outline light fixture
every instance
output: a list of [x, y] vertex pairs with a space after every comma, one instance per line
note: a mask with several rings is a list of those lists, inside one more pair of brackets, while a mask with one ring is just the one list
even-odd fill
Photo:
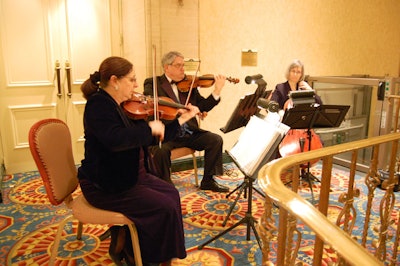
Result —
[[250, 76], [246, 76], [245, 78], [245, 82], [248, 84], [253, 84], [257, 83], [257, 80], [261, 79], [264, 77], [260, 74], [255, 74], [257, 75]]

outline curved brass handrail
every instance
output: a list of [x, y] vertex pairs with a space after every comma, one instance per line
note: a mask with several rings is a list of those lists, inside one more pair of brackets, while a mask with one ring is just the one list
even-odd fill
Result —
[[347, 261], [355, 265], [383, 265], [380, 261], [354, 240], [345, 232], [331, 222], [310, 203], [288, 188], [283, 184], [280, 177], [282, 172], [292, 167], [312, 160], [320, 157], [324, 161], [331, 162], [334, 155], [385, 143], [398, 141], [400, 138], [400, 133], [392, 133], [385, 135], [351, 142], [323, 148], [274, 160], [263, 166], [260, 170], [258, 176], [258, 183], [265, 193], [280, 206], [309, 226], [324, 242], [330, 245]]

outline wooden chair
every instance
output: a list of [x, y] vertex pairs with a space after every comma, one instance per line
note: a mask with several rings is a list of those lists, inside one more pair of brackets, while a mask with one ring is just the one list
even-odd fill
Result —
[[[195, 185], [198, 187], [199, 186], [198, 177], [197, 158], [195, 154], [196, 151], [193, 149], [186, 147], [180, 147], [182, 148], [178, 148], [171, 150], [171, 161], [178, 159], [185, 156], [191, 155], [193, 160], [193, 165], [195, 181]], [[207, 112], [203, 112], [200, 117], [197, 117], [198, 122], [199, 126], [201, 125], [201, 121], [206, 117], [208, 113]]]
[[197, 158], [195, 154], [196, 151], [193, 149], [185, 147], [179, 147], [181, 148], [176, 148], [172, 150], [171, 151], [171, 161], [172, 161], [185, 156], [191, 155], [193, 160], [193, 164], [195, 181], [195, 185], [198, 186], [199, 186], [198, 181], [198, 173], [197, 162]]
[[49, 265], [54, 265], [63, 231], [65, 224], [74, 219], [78, 220], [77, 240], [80, 240], [82, 235], [82, 227], [83, 223], [115, 225], [113, 224], [128, 225], [130, 231], [135, 260], [136, 265], [142, 265], [141, 254], [137, 230], [133, 222], [121, 213], [95, 208], [88, 203], [82, 194], [74, 198], [72, 194], [78, 187], [77, 170], [73, 159], [71, 136], [68, 126], [62, 120], [49, 118], [39, 121], [32, 126], [29, 132], [29, 143], [31, 152], [44, 184], [50, 202], [54, 205], [65, 203], [67, 207], [72, 210], [72, 215], [67, 216], [64, 220], [60, 222], [51, 252]]

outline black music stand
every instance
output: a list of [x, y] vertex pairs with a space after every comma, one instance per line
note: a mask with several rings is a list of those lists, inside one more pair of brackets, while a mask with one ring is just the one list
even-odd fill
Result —
[[[300, 104], [286, 111], [281, 121], [292, 129], [307, 129], [308, 147], [309, 151], [311, 148], [311, 142], [312, 138], [311, 129], [316, 128], [339, 127], [344, 119], [346, 114], [350, 107], [351, 106], [337, 105], [320, 105]], [[304, 180], [308, 181], [311, 192], [312, 200], [314, 203], [314, 198], [312, 186], [312, 181], [320, 182], [320, 180], [310, 173], [310, 161], [307, 164], [307, 171], [302, 168], [301, 177]], [[301, 152], [304, 152], [304, 140], [300, 139], [299, 142]]]
[[223, 133], [227, 133], [234, 130], [247, 125], [248, 121], [250, 120], [251, 116], [256, 115], [261, 111], [257, 106], [257, 100], [260, 98], [268, 98], [272, 91], [272, 90], [265, 91], [265, 86], [259, 86], [253, 94], [246, 95], [240, 99], [234, 111], [224, 127], [220, 128]]
[[[206, 242], [198, 246], [199, 251], [208, 244], [242, 224], [247, 224], [247, 235], [246, 240], [250, 241], [250, 229], [253, 229], [254, 234], [261, 250], [262, 247], [260, 239], [255, 227], [255, 223], [257, 223], [252, 214], [252, 195], [253, 189], [265, 198], [265, 195], [254, 187], [253, 183], [257, 178], [259, 168], [270, 160], [284, 136], [289, 129], [290, 128], [281, 123], [274, 128], [270, 122], [265, 121], [258, 117], [252, 117], [249, 123], [251, 125], [245, 129], [239, 139], [239, 140], [232, 149], [232, 152], [226, 151], [226, 152], [244, 175], [244, 181], [233, 191], [226, 196], [227, 199], [235, 190], [239, 192], [229, 210], [228, 214], [223, 223], [224, 227], [242, 193], [245, 193], [245, 199], [247, 195], [247, 210], [245, 216], [238, 222]], [[254, 136], [255, 134], [261, 137], [266, 136], [264, 141], [262, 138], [259, 144], [254, 142]], [[247, 156], [252, 151], [254, 151], [253, 157], [249, 159]], [[258, 126], [258, 128], [254, 128], [254, 126]], [[257, 148], [253, 145], [257, 144]]]

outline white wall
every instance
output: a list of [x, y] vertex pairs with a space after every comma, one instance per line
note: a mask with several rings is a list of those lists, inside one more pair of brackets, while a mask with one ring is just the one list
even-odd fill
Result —
[[[153, 44], [158, 44], [158, 49], [164, 51], [175, 49], [181, 51], [188, 57], [199, 57], [201, 61], [201, 74], [222, 74], [241, 79], [240, 84], [227, 83], [222, 94], [222, 101], [208, 116], [201, 126], [224, 137], [225, 149], [229, 149], [236, 141], [241, 130], [223, 134], [219, 129], [225, 125], [240, 97], [255, 91], [257, 85], [246, 85], [243, 79], [248, 75], [261, 73], [268, 84], [266, 89], [274, 89], [276, 84], [285, 81], [284, 73], [289, 63], [296, 57], [305, 63], [305, 73], [314, 76], [364, 74], [376, 76], [398, 76], [400, 72], [400, 0], [356, 0], [350, 1], [342, 0], [330, 1], [324, 0], [282, 1], [268, 0], [158, 0], [132, 1], [124, 0], [124, 20], [129, 26], [125, 33], [125, 55], [134, 62], [139, 80], [151, 75], [151, 66], [145, 63], [150, 59], [149, 48]], [[258, 65], [253, 67], [241, 65], [241, 49], [255, 49], [258, 53]], [[145, 7], [157, 7], [151, 20], [153, 24], [145, 23]], [[213, 88], [204, 88], [201, 92], [208, 95]], [[146, 39], [145, 29], [151, 26], [151, 32]]]

